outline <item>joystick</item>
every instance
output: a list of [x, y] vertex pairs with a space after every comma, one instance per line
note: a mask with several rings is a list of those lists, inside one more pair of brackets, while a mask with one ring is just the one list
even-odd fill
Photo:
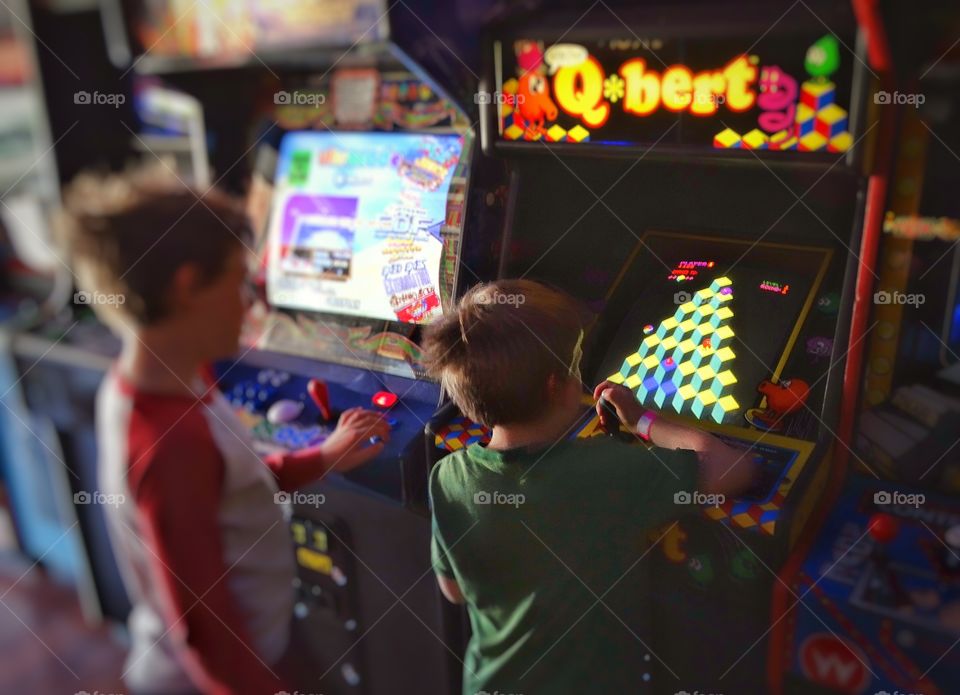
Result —
[[328, 422], [333, 419], [329, 398], [329, 392], [326, 383], [318, 379], [310, 379], [307, 386], [307, 390], [308, 394], [319, 410], [323, 420]]
[[614, 406], [605, 398], [601, 396], [598, 401], [600, 416], [600, 426], [607, 435], [614, 436], [619, 431], [621, 423]]
[[873, 539], [884, 546], [894, 540], [898, 534], [900, 526], [898, 521], [894, 516], [884, 513], [876, 513], [872, 515], [868, 524], [868, 531]]
[[889, 564], [889, 559], [887, 553], [887, 546], [898, 536], [900, 529], [900, 524], [894, 516], [886, 513], [875, 513], [870, 518], [868, 525], [868, 531], [875, 543], [869, 559], [875, 570], [867, 585], [867, 591], [872, 601], [881, 605], [890, 605], [898, 607], [910, 605], [911, 601]]
[[630, 434], [621, 430], [621, 421], [613, 404], [608, 400], [601, 396], [598, 401], [600, 412], [600, 425], [603, 430], [608, 436], [617, 438], [626, 441], [634, 439]]

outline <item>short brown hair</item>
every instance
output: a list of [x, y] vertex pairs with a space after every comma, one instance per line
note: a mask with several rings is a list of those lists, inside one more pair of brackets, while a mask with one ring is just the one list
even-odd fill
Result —
[[212, 282], [220, 275], [231, 252], [253, 239], [246, 213], [238, 202], [217, 188], [203, 191], [193, 189], [172, 175], [154, 168], [105, 176], [86, 173], [77, 177], [66, 190], [63, 221], [66, 240], [84, 288], [123, 296], [122, 311], [140, 325], [155, 323], [168, 314], [167, 291], [177, 269], [188, 263], [196, 266], [203, 281]]
[[535, 419], [543, 408], [549, 378], [554, 375], [567, 376], [578, 369], [579, 353], [582, 340], [584, 315], [580, 306], [567, 294], [531, 280], [501, 280], [475, 286], [466, 293], [455, 309], [427, 328], [424, 337], [425, 364], [430, 375], [436, 377], [459, 408], [470, 418], [487, 426], [521, 423]]

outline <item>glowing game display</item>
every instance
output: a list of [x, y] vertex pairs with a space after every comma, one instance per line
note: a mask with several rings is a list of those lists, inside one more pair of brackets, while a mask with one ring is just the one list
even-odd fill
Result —
[[643, 237], [642, 247], [650, 252], [637, 260], [617, 292], [635, 299], [613, 335], [601, 338], [608, 347], [597, 377], [628, 386], [644, 406], [718, 424], [743, 424], [743, 414], [761, 401], [758, 384], [778, 373], [795, 342], [800, 326], [815, 303], [815, 294], [830, 254], [823, 249], [760, 243], [753, 245], [740, 241], [652, 232]]
[[443, 247], [441, 231], [446, 216], [447, 194], [463, 143], [458, 135], [295, 132], [285, 136], [280, 151], [275, 202], [271, 220], [268, 265], [268, 301], [277, 306], [314, 311], [339, 313], [409, 323], [427, 323], [441, 312], [439, 278]]
[[725, 276], [713, 281], [708, 288], [698, 291], [691, 300], [678, 307], [674, 315], [661, 322], [655, 332], [644, 339], [637, 351], [627, 356], [618, 372], [607, 378], [611, 381], [623, 384], [635, 392], [641, 402], [652, 401], [659, 409], [669, 408], [678, 413], [690, 412], [698, 418], [708, 418], [722, 424], [729, 414], [738, 411], [740, 406], [729, 388], [738, 381], [731, 368], [736, 355], [731, 346], [734, 332], [730, 325], [733, 313], [729, 306], [732, 295], [731, 281]]

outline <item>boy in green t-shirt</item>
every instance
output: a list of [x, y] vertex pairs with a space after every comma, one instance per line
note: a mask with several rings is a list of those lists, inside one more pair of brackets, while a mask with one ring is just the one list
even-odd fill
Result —
[[610, 402], [620, 419], [656, 447], [629, 446], [607, 438], [571, 441], [567, 438], [582, 411], [579, 367], [583, 334], [578, 308], [569, 296], [530, 280], [505, 280], [471, 288], [454, 311], [429, 328], [424, 340], [428, 367], [465, 415], [493, 429], [488, 446], [474, 445], [445, 457], [431, 472], [430, 489], [433, 508], [433, 559], [441, 591], [453, 603], [466, 603], [473, 632], [465, 657], [464, 695], [507, 694], [539, 695], [646, 692], [657, 656], [648, 649], [652, 637], [645, 615], [649, 603], [645, 559], [651, 541], [659, 540], [658, 528], [685, 510], [674, 502], [679, 492], [732, 496], [746, 489], [752, 478], [752, 462], [710, 434], [662, 419], [642, 408], [628, 389], [604, 381], [593, 394]]

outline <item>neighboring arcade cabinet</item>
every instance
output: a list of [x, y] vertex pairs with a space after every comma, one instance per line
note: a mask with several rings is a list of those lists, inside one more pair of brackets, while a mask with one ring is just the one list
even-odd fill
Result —
[[[954, 40], [945, 27], [952, 25], [943, 14], [882, 7], [893, 47], [911, 43], [911, 49], [895, 57], [882, 40], [870, 54], [881, 59], [871, 65], [885, 80], [877, 104], [888, 133], [892, 164], [877, 171], [877, 177], [889, 177], [888, 197], [870, 202], [876, 207], [877, 273], [872, 290], [864, 296], [873, 305], [865, 325], [865, 359], [854, 375], [860, 402], [853, 410], [847, 475], [834, 481], [822, 519], [804, 534], [782, 571], [774, 594], [769, 655], [769, 690], [778, 695], [817, 693], [919, 693], [937, 695], [960, 692], [960, 498], [960, 454], [957, 437], [960, 427], [960, 321], [958, 302], [960, 210], [951, 189], [960, 168], [946, 144], [957, 137], [957, 62], [936, 45]], [[921, 74], [927, 78], [920, 93], [902, 85], [916, 84]], [[937, 105], [924, 109], [923, 100]]]
[[391, 426], [390, 443], [376, 460], [345, 475], [333, 474], [277, 501], [290, 506], [299, 567], [297, 615], [309, 650], [344, 692], [445, 692], [459, 680], [459, 665], [452, 655], [460, 649], [460, 634], [448, 628], [449, 610], [440, 596], [430, 567], [423, 431], [440, 402], [439, 386], [422, 377], [416, 328], [439, 314], [454, 294], [463, 201], [470, 158], [469, 133], [340, 132], [332, 131], [289, 132], [281, 141], [265, 253], [265, 291], [252, 310], [240, 359], [216, 366], [219, 383], [263, 452], [321, 444], [346, 409], [359, 406], [381, 412]]
[[898, 486], [856, 474], [849, 479], [818, 535], [818, 540], [797, 568], [784, 576], [790, 590], [784, 589], [773, 614], [781, 618], [773, 625], [770, 666], [777, 693], [830, 692], [846, 693], [903, 692], [944, 695], [960, 689], [960, 655], [953, 648], [960, 637], [960, 506], [953, 497], [928, 490]]
[[[508, 162], [512, 191], [500, 275], [546, 280], [572, 293], [597, 313], [586, 340], [586, 389], [606, 378], [628, 385], [645, 405], [713, 431], [754, 461], [760, 475], [753, 489], [738, 500], [705, 499], [695, 490], [676, 498], [679, 523], [651, 532], [649, 557], [660, 595], [648, 598], [659, 620], [654, 635], [640, 635], [657, 657], [657, 681], [682, 689], [751, 691], [764, 665], [770, 594], [776, 573], [816, 504], [830, 467], [830, 450], [840, 407], [840, 373], [849, 327], [861, 215], [863, 180], [857, 172], [857, 145], [864, 131], [861, 57], [843, 46], [856, 47], [856, 25], [846, 5], [835, 3], [814, 8], [836, 34], [824, 34], [823, 23], [805, 10], [778, 17], [744, 9], [698, 8], [698, 14], [661, 8], [617, 14], [633, 30], [627, 33], [602, 7], [581, 17], [547, 17], [543, 23], [494, 27], [484, 88], [499, 95], [483, 112], [484, 149]], [[458, 416], [434, 432], [441, 453], [485, 438], [483, 429]], [[582, 437], [605, 435], [591, 407], [576, 431]]]
[[483, 263], [460, 263], [475, 145], [472, 121], [413, 61], [393, 33], [417, 3], [389, 7], [377, 1], [360, 0], [330, 11], [326, 3], [229, 3], [230, 20], [198, 6], [174, 13], [169, 2], [125, 3], [120, 23], [132, 73], [194, 96], [202, 104], [212, 171], [218, 185], [237, 188], [246, 181], [244, 159], [257, 160], [249, 207], [255, 224], [253, 300], [237, 357], [214, 366], [217, 382], [262, 452], [317, 445], [329, 435], [342, 412], [357, 405], [382, 412], [391, 427], [390, 441], [378, 459], [346, 475], [334, 474], [276, 501], [288, 507], [299, 573], [296, 610], [303, 643], [322, 675], [324, 693], [444, 693], [460, 688], [460, 637], [433, 576], [429, 554], [424, 428], [441, 402], [440, 386], [424, 378], [418, 341], [421, 327], [442, 313], [457, 293], [460, 267], [483, 273]]

